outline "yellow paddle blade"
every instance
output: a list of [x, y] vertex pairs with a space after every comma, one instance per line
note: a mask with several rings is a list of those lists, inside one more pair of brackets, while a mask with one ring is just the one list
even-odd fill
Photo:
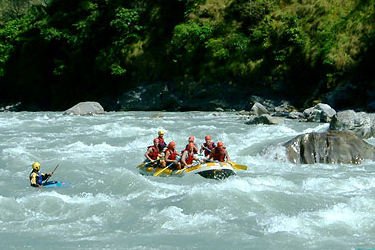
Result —
[[164, 168], [154, 173], [153, 176], [158, 176], [163, 172], [169, 167], [169, 165]]
[[146, 164], [149, 162], [144, 162], [146, 163], [143, 163], [138, 166], [137, 167], [137, 168], [141, 168]]
[[237, 170], [247, 170], [247, 166], [238, 164], [234, 162], [230, 161], [229, 162], [232, 166], [234, 168]]

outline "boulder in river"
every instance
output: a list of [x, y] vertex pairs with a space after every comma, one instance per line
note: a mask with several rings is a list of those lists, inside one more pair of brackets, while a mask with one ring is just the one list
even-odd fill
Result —
[[283, 145], [286, 147], [288, 160], [293, 163], [300, 164], [312, 164], [316, 163], [333, 164], [360, 164], [364, 159], [375, 160], [375, 147], [365, 141], [359, 137], [351, 133], [343, 132], [328, 131], [323, 133], [315, 133], [317, 132], [303, 134], [298, 136]]
[[328, 105], [323, 103], [319, 103], [313, 107], [306, 109], [305, 109], [303, 113], [307, 120], [307, 121], [316, 122], [330, 122], [332, 118], [336, 113], [337, 112]]
[[102, 106], [97, 102], [81, 102], [71, 108], [63, 112], [64, 115], [88, 115], [101, 114], [105, 114], [105, 112]]
[[265, 114], [269, 114], [269, 112], [266, 107], [264, 107], [261, 103], [257, 102], [255, 102], [251, 108], [250, 113], [252, 115], [260, 116], [261, 115]]
[[272, 117], [271, 115], [267, 114], [261, 114], [263, 115], [255, 116], [251, 116], [249, 120], [244, 123], [248, 125], [256, 124], [260, 124], [275, 125], [279, 125], [284, 123], [284, 121], [282, 118], [276, 117]]
[[331, 120], [329, 129], [333, 131], [346, 131], [351, 132], [362, 138], [369, 138], [375, 135], [375, 114], [368, 114], [364, 112], [356, 112], [352, 110], [345, 110], [347, 111], [338, 112], [336, 116]]

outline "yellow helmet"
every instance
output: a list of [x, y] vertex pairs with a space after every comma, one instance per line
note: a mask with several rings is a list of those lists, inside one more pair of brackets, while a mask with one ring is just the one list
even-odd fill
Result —
[[41, 170], [40, 169], [40, 163], [39, 162], [35, 162], [32, 164], [32, 168], [37, 171]]
[[158, 133], [158, 135], [164, 135], [164, 131], [162, 130], [161, 129]]

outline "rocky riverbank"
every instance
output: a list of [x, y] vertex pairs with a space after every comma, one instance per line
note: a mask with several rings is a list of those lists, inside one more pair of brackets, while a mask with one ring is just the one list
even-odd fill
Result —
[[283, 123], [285, 119], [297, 119], [302, 122], [312, 122], [329, 123], [329, 127], [327, 131], [322, 133], [308, 133], [300, 135], [283, 144], [286, 149], [287, 157], [290, 162], [298, 164], [310, 164], [321, 163], [325, 164], [330, 163], [359, 164], [364, 160], [375, 160], [375, 147], [363, 140], [375, 136], [375, 115], [362, 112], [356, 112], [353, 110], [348, 110], [336, 112], [333, 108], [328, 105], [323, 103], [319, 103], [313, 107], [308, 108], [302, 111], [298, 111], [292, 106], [285, 102], [278, 106], [270, 106], [269, 102], [261, 103], [255, 101], [249, 112], [241, 112], [240, 114], [247, 124], [279, 124]]

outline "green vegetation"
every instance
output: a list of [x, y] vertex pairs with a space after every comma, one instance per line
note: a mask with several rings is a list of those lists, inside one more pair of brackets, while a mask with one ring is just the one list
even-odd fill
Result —
[[0, 85], [2, 89], [1, 101], [21, 101], [42, 109], [64, 109], [79, 101], [115, 96], [138, 85], [162, 81], [202, 84], [229, 83], [249, 89], [255, 93], [261, 91], [274, 93], [290, 99], [300, 107], [307, 100], [319, 99], [326, 93], [349, 83], [355, 86], [364, 96], [358, 99], [364, 105], [367, 101], [366, 90], [375, 88], [374, 71], [370, 67], [374, 64], [375, 16], [375, 0], [199, 0], [156, 0], [152, 1], [86, 0], [54, 0], [46, 1], [16, 0], [0, 0]]

